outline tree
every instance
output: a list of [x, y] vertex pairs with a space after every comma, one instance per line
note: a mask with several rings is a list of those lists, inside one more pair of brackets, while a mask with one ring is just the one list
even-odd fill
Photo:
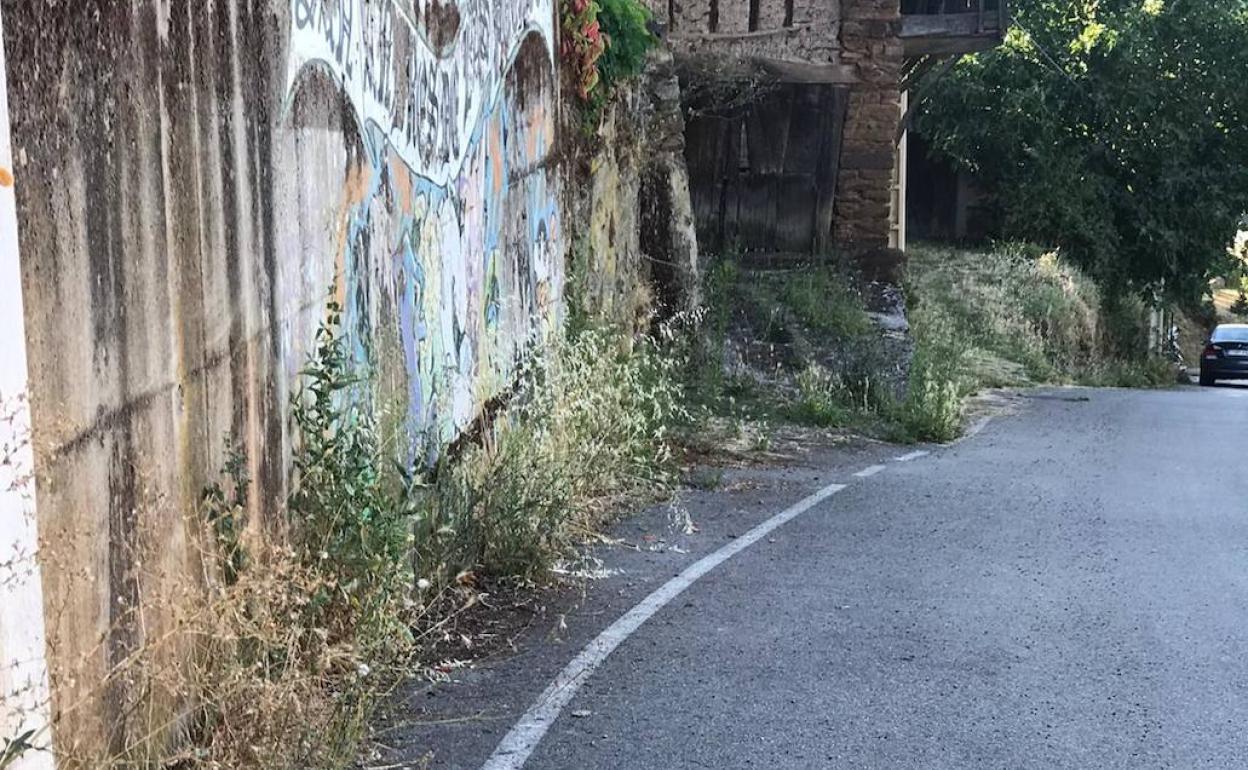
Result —
[[945, 76], [926, 85], [931, 96], [918, 116], [917, 130], [958, 166], [971, 170], [988, 191], [1006, 236], [1059, 246], [1111, 288], [1143, 291], [1165, 286], [1168, 294], [1190, 297], [1199, 293], [1209, 275], [1226, 272], [1229, 246], [1248, 202], [1248, 0], [1014, 0], [1015, 22], [999, 49], [966, 57]]

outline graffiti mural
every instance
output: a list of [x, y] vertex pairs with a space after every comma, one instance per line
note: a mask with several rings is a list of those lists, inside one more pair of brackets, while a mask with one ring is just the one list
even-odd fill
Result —
[[[409, 425], [424, 449], [436, 452], [474, 419], [484, 403], [506, 387], [527, 350], [557, 326], [562, 288], [562, 256], [556, 175], [548, 169], [555, 131], [553, 0], [463, 0], [459, 6], [440, 5], [437, 0], [291, 0], [287, 108], [325, 83], [310, 73], [327, 73], [351, 110], [362, 151], [347, 170], [332, 243], [346, 328], [359, 361], [382, 367], [393, 364], [379, 357], [402, 357]], [[381, 351], [379, 339], [395, 338], [398, 350]]]

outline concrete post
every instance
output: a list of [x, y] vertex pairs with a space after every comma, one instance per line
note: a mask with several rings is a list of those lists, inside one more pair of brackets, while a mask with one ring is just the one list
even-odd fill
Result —
[[56, 764], [50, 748], [49, 697], [41, 574], [36, 557], [37, 545], [36, 506], [29, 403], [27, 397], [27, 364], [14, 183], [15, 171], [12, 152], [7, 97], [7, 72], [3, 41], [3, 21], [0, 17], [0, 765], [9, 770], [52, 770]]

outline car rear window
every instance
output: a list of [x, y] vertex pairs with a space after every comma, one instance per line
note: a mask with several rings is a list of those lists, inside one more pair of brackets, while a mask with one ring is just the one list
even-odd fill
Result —
[[1211, 338], [1213, 342], [1248, 342], [1248, 327], [1216, 327]]

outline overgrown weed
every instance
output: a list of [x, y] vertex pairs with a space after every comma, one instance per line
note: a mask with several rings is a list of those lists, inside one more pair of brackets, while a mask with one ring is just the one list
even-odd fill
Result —
[[831, 266], [822, 265], [777, 275], [772, 279], [780, 284], [778, 292], [781, 305], [789, 309], [811, 333], [829, 335], [840, 341], [856, 340], [872, 333], [873, 329], [860, 294], [855, 288], [854, 277]]
[[445, 576], [470, 566], [491, 574], [532, 576], [569, 550], [578, 536], [596, 530], [623, 498], [636, 499], [662, 494], [674, 478], [669, 436], [672, 425], [685, 418], [683, 393], [676, 372], [679, 363], [664, 346], [674, 337], [665, 327], [662, 338], [631, 338], [603, 326], [583, 325], [568, 332], [550, 355], [536, 357], [522, 374], [518, 394], [478, 442], [439, 466], [424, 496], [424, 513], [416, 543], [422, 573]]
[[776, 420], [817, 428], [859, 431], [876, 434], [889, 433], [901, 406], [889, 382], [889, 370], [898, 364], [882, 344], [881, 334], [870, 317], [856, 275], [837, 264], [822, 264], [786, 270], [743, 271], [731, 257], [716, 261], [708, 272], [704, 292], [706, 317], [690, 360], [694, 365], [687, 376], [692, 400], [705, 414], [725, 418], [737, 426]]
[[[336, 768], [353, 762], [379, 699], [418, 665], [449, 619], [473, 604], [491, 583], [539, 580], [628, 497], [661, 495], [675, 476], [668, 439], [672, 422], [682, 419], [683, 399], [669, 347], [675, 335], [666, 326], [657, 338], [642, 338], [592, 325], [577, 326], [536, 349], [511, 396], [458, 451], [430, 468], [410, 465], [409, 456], [423, 456], [419, 440], [383, 426], [404, 421], [388, 414], [367, 371], [359, 371], [339, 332], [339, 309], [331, 304], [292, 401], [293, 445], [291, 493], [281, 511], [260, 511], [264, 521], [254, 521], [247, 457], [231, 449], [220, 481], [205, 489], [202, 507], [187, 518], [203, 547], [203, 574], [170, 594], [168, 607], [146, 602], [131, 619], [167, 614], [177, 620], [170, 633], [139, 639], [129, 655], [114, 663], [91, 696], [102, 699], [124, 682], [124, 712], [106, 741], [68, 741], [62, 766], [95, 770], [168, 767], [189, 770]], [[75, 704], [67, 704], [57, 718], [62, 734], [76, 723]]]
[[1007, 244], [983, 252], [925, 246], [912, 248], [906, 290], [913, 350], [905, 389], [893, 386], [902, 351], [884, 344], [885, 333], [873, 323], [855, 275], [834, 265], [746, 273], [731, 258], [719, 260], [707, 274], [705, 323], [688, 383], [697, 403], [708, 412], [737, 420], [778, 419], [809, 426], [861, 432], [899, 441], [949, 441], [962, 431], [964, 398], [985, 388], [1073, 382], [1137, 387], [1165, 385], [1173, 380], [1173, 366], [1143, 353], [1148, 308], [1136, 296], [1105, 296], [1090, 278], [1055, 253], [1032, 246]]
[[900, 441], [948, 441], [958, 437], [962, 428], [962, 402], [969, 389], [965, 374], [966, 342], [958, 335], [955, 323], [937, 307], [922, 307], [910, 316], [911, 329], [915, 340], [915, 350], [912, 358], [906, 399], [895, 412], [890, 437]]
[[1157, 386], [1173, 382], [1173, 367], [1148, 356], [1145, 349], [1148, 308], [1136, 295], [1106, 294], [1087, 275], [1061, 258], [1059, 253], [1030, 245], [1004, 244], [982, 252], [924, 245], [909, 249], [908, 293], [914, 307], [916, 342], [920, 349], [927, 343], [924, 318], [938, 313], [965, 347], [962, 353], [962, 391], [971, 392], [984, 387], [1046, 383], [1123, 384], [1134, 386]]

